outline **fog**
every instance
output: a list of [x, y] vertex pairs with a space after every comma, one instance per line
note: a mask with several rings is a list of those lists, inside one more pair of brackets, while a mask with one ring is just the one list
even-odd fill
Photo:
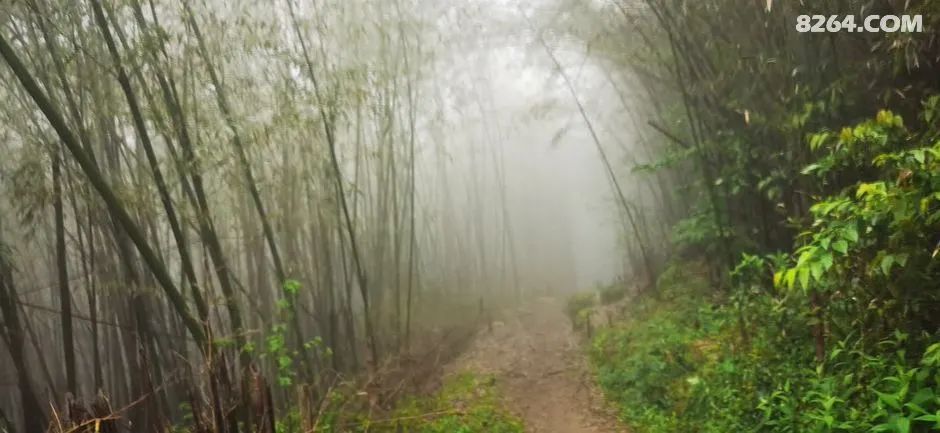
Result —
[[[85, 400], [100, 390], [117, 404], [131, 403], [154, 382], [131, 373], [141, 370], [163, 378], [178, 375], [208, 393], [207, 380], [253, 368], [282, 385], [273, 397], [278, 405], [288, 404], [293, 383], [308, 383], [321, 393], [335, 379], [362, 372], [441, 335], [443, 327], [476, 327], [474, 319], [546, 295], [560, 297], [610, 283], [638, 287], [650, 270], [640, 228], [658, 227], [646, 178], [630, 172], [639, 157], [635, 126], [621, 123], [634, 112], [630, 74], [610, 74], [608, 61], [592, 54], [590, 41], [567, 1], [546, 0], [528, 5], [505, 1], [375, 0], [259, 3], [245, 0], [80, 2], [50, 0], [0, 6], [3, 59], [0, 118], [0, 296], [5, 324], [13, 338], [0, 342], [0, 387], [0, 404], [29, 430], [48, 419], [45, 401], [62, 402], [66, 391]], [[147, 400], [130, 417], [143, 424], [156, 412], [178, 420], [184, 387], [170, 387], [161, 401]], [[217, 355], [231, 364], [231, 373], [191, 371]]]
[[[443, 23], [441, 33], [456, 32], [458, 40], [446, 47], [436, 71], [436, 89], [448, 97], [448, 126], [446, 151], [451, 155], [458, 183], [471, 181], [475, 169], [485, 184], [483, 197], [462, 207], [498, 205], [501, 199], [496, 173], [504, 172], [507, 206], [523, 284], [533, 289], [571, 292], [613, 281], [624, 273], [622, 242], [623, 235], [612, 187], [595, 146], [570, 92], [534, 35], [531, 10], [525, 11], [510, 2], [474, 2], [475, 7], [463, 9], [460, 21]], [[588, 115], [602, 128], [601, 137], [612, 159], [622, 161], [626, 152], [633, 152], [631, 129], [606, 120], [618, 118], [624, 109], [617, 95], [582, 46], [568, 39], [552, 47], [577, 86], [579, 96], [590, 108]], [[553, 9], [537, 9], [541, 19], [552, 19]], [[449, 185], [452, 193], [460, 194], [464, 186]], [[629, 178], [629, 171], [617, 174]]]
[[[596, 415], [592, 375], [631, 431], [926, 430], [939, 406], [938, 391], [937, 299], [938, 159], [940, 0], [789, 1], [693, 0], [0, 0], [0, 433], [311, 433], [317, 431], [523, 431], [513, 416], [524, 415], [530, 429], [580, 433], [619, 422]], [[896, 391], [891, 374], [917, 371], [915, 379]], [[510, 410], [501, 411], [504, 383]]]

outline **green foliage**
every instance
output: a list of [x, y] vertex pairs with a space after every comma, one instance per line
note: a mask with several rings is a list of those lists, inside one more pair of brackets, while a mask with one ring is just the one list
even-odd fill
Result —
[[[732, 290], [711, 298], [700, 288], [705, 283], [684, 265], [670, 268], [658, 279], [658, 296], [636, 300], [628, 322], [602, 332], [593, 340], [592, 355], [602, 385], [637, 432], [891, 432], [902, 433], [940, 430], [940, 347], [937, 331], [940, 320], [940, 276], [936, 268], [940, 214], [940, 143], [936, 126], [928, 125], [911, 132], [899, 116], [883, 109], [874, 118], [834, 133], [809, 134], [808, 147], [819, 157], [803, 171], [804, 176], [834, 192], [815, 197], [792, 254], [745, 255], [731, 272]], [[937, 99], [929, 98], [921, 118], [926, 121], [936, 116]], [[814, 351], [821, 349], [823, 357], [817, 361]]]
[[905, 348], [908, 338], [906, 334], [898, 333], [891, 338], [881, 341], [875, 353], [863, 350], [857, 339], [848, 339], [838, 342], [827, 358], [826, 362], [813, 372], [806, 372], [804, 381], [800, 385], [804, 392], [794, 392], [793, 382], [788, 382], [760, 401], [759, 408], [763, 414], [760, 426], [768, 431], [802, 431], [825, 432], [851, 431], [892, 432], [923, 432], [935, 430], [940, 403], [935, 393], [940, 387], [936, 354], [940, 345], [934, 344], [927, 348], [922, 357], [910, 359]]
[[288, 411], [286, 415], [277, 420], [275, 427], [276, 433], [298, 433], [302, 432], [302, 422], [299, 410], [293, 409]]
[[676, 296], [668, 300], [645, 297], [633, 302], [630, 321], [600, 332], [592, 342], [592, 357], [600, 383], [610, 398], [619, 405], [623, 418], [639, 433], [664, 432], [859, 432], [863, 431], [924, 432], [936, 427], [940, 400], [936, 395], [940, 387], [940, 344], [932, 344], [919, 356], [909, 356], [910, 337], [900, 332], [866, 349], [861, 339], [851, 336], [836, 343], [821, 366], [815, 366], [809, 348], [812, 344], [803, 324], [793, 324], [791, 312], [774, 302], [752, 303], [750, 307], [762, 326], [749, 326], [754, 332], [748, 345], [743, 344], [738, 334], [736, 312], [732, 304], [714, 305], [699, 292], [678, 287], [668, 287]]
[[[936, 133], [932, 128], [916, 136], [908, 132], [899, 117], [887, 111], [880, 111], [875, 119], [844, 130], [838, 137], [826, 137], [809, 143], [827, 151], [813, 169], [805, 171], [823, 180], [839, 173], [833, 167], [864, 169], [872, 172], [872, 177], [847, 185], [837, 194], [819, 199], [811, 208], [812, 224], [796, 240], [801, 245], [793, 254], [794, 260], [775, 274], [774, 283], [785, 290], [803, 293], [820, 293], [832, 298], [830, 309], [834, 315], [847, 313], [844, 322], [840, 316], [837, 321], [853, 328], [864, 327], [875, 323], [888, 324], [887, 329], [901, 329], [907, 332], [932, 331], [938, 311], [935, 305], [940, 298], [934, 290], [923, 290], [936, 284], [934, 265], [937, 231], [940, 227], [940, 141], [935, 140]], [[860, 161], [856, 153], [866, 155], [868, 163]]]
[[[713, 370], [723, 371], [734, 368], [733, 364], [719, 362], [722, 348], [716, 338], [720, 337], [729, 318], [720, 311], [714, 311], [696, 291], [670, 285], [669, 296], [656, 298], [646, 296], [631, 301], [630, 321], [600, 332], [592, 342], [591, 357], [597, 369], [599, 381], [609, 398], [620, 404], [624, 419], [639, 432], [660, 432], [693, 431], [693, 423], [675, 415], [688, 409], [691, 395], [703, 386], [704, 374]], [[685, 277], [694, 278], [691, 274], [683, 273]], [[668, 273], [682, 272], [674, 269]]]
[[[495, 379], [488, 376], [479, 376], [469, 373], [464, 373], [446, 379], [442, 389], [431, 395], [406, 397], [389, 412], [374, 412], [374, 408], [368, 401], [368, 394], [361, 392], [351, 384], [344, 384], [326, 394], [317, 414], [317, 432], [363, 433], [367, 432], [384, 433], [402, 432], [425, 433], [522, 433], [524, 429], [522, 421], [507, 411], [502, 404]], [[296, 408], [286, 412], [278, 421], [276, 427], [278, 433], [302, 433], [304, 423], [300, 413]]]
[[695, 149], [687, 148], [685, 149], [669, 149], [661, 159], [649, 164], [635, 164], [631, 170], [633, 173], [650, 173], [669, 168], [675, 168], [691, 158]]
[[627, 294], [627, 286], [621, 283], [614, 283], [599, 287], [597, 291], [600, 302], [603, 305], [608, 305], [622, 300]]
[[[264, 351], [261, 356], [272, 360], [277, 374], [276, 383], [283, 388], [288, 388], [295, 384], [297, 373], [296, 365], [305, 357], [312, 357], [327, 358], [333, 355], [332, 349], [326, 346], [321, 337], [317, 336], [297, 347], [289, 347], [288, 342], [288, 329], [287, 322], [294, 313], [294, 304], [295, 298], [301, 287], [300, 282], [289, 279], [281, 286], [285, 296], [278, 300], [277, 304], [279, 320], [272, 325], [269, 333], [265, 338], [265, 344]], [[249, 342], [241, 350], [247, 353], [254, 353], [255, 349], [254, 344]]]
[[269, 357], [274, 361], [277, 372], [277, 382], [280, 387], [289, 387], [293, 384], [296, 373], [294, 369], [294, 358], [297, 354], [288, 348], [286, 342], [286, 326], [282, 323], [277, 323], [272, 326], [271, 332], [266, 339], [266, 353], [263, 355]]
[[217, 338], [212, 341], [212, 344], [217, 348], [222, 349], [234, 347], [236, 343], [233, 338]]
[[677, 222], [673, 228], [672, 239], [673, 244], [682, 251], [692, 251], [707, 254], [714, 254], [717, 250], [717, 246], [721, 244], [721, 237], [728, 234], [722, 232], [717, 225], [712, 213], [708, 209], [694, 213], [688, 217]]
[[299, 281], [291, 279], [288, 279], [283, 282], [282, 289], [286, 295], [294, 296], [300, 291], [301, 285]]
[[596, 305], [596, 294], [593, 292], [581, 292], [569, 296], [566, 302], [565, 311], [573, 326], [577, 328], [581, 326], [592, 308]]
[[412, 399], [405, 402], [396, 410], [391, 418], [392, 422], [373, 424], [373, 432], [377, 426], [382, 431], [405, 431], [419, 433], [476, 433], [480, 432], [499, 433], [520, 433], [524, 431], [522, 422], [511, 414], [501, 406], [495, 380], [491, 377], [482, 377], [465, 373], [450, 379], [438, 394], [429, 398]]
[[[589, 35], [594, 53], [614, 63], [625, 64], [654, 99], [657, 115], [650, 121], [654, 152], [644, 164], [631, 164], [634, 172], [658, 174], [663, 198], [673, 198], [681, 211], [667, 207], [654, 215], [669, 218], [673, 243], [684, 257], [708, 257], [719, 271], [727, 272], [741, 252], [769, 252], [788, 249], [809, 215], [808, 204], [816, 199], [841, 193], [843, 188], [882, 172], [870, 163], [878, 155], [902, 150], [911, 144], [904, 132], [936, 124], [940, 102], [937, 77], [940, 66], [934, 45], [940, 14], [940, 2], [916, 0], [896, 4], [882, 0], [851, 2], [805, 2], [720, 0], [680, 1], [645, 2], [646, 8], [622, 10], [625, 19]], [[871, 10], [890, 8], [901, 14], [921, 14], [925, 32], [857, 35], [850, 33], [802, 34], [792, 29], [798, 15], [856, 15], [859, 8]], [[627, 42], [620, 37], [624, 28], [636, 28], [647, 36]], [[883, 111], [873, 120], [852, 125], [883, 107], [893, 107], [893, 112]], [[811, 279], [813, 267], [791, 277], [792, 282]], [[607, 12], [598, 6], [594, 18], [603, 23]], [[820, 255], [822, 262], [814, 265], [818, 276], [828, 259]], [[921, 140], [918, 146], [931, 147], [933, 140]], [[756, 35], [780, 35], [777, 39]], [[648, 20], [649, 13], [661, 19]], [[922, 109], [922, 120], [914, 117]]]
[[[661, 275], [656, 292], [631, 303], [630, 321], [598, 333], [591, 353], [602, 385], [637, 432], [921, 432], [938, 430], [940, 382], [936, 363], [940, 320], [940, 150], [938, 62], [934, 47], [940, 2], [923, 0], [904, 2], [748, 2], [728, 0], [646, 2], [659, 21], [644, 21], [642, 12], [624, 11], [631, 26], [651, 23], [634, 70], [660, 104], [660, 160], [635, 168], [679, 178], [675, 190], [687, 208], [674, 219], [672, 242], [682, 259], [708, 262], [722, 290], [702, 290], [705, 279], [674, 266]], [[797, 34], [791, 29], [799, 14], [851, 14], [860, 7], [875, 10], [891, 6], [905, 14], [922, 14], [928, 31], [906, 34]], [[669, 164], [675, 143], [688, 150], [693, 164]], [[612, 59], [623, 54], [622, 38], [598, 48]], [[675, 73], [677, 91], [659, 85], [659, 78]]]

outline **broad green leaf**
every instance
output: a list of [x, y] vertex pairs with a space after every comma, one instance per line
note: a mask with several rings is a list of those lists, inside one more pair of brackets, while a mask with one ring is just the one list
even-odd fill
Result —
[[896, 433], [910, 433], [910, 427], [911, 419], [906, 417], [898, 417], [896, 425]]
[[890, 275], [890, 271], [893, 264], [894, 264], [895, 258], [893, 255], [885, 255], [881, 261], [880, 266], [882, 273], [886, 275]]
[[919, 405], [924, 403], [935, 399], [935, 394], [932, 388], [920, 388], [914, 395], [911, 399], [910, 404], [917, 404]]
[[900, 253], [895, 255], [895, 260], [899, 265], [903, 267], [906, 266], [907, 261], [909, 256], [907, 253]]
[[787, 288], [792, 289], [795, 282], [796, 275], [797, 269], [795, 268], [791, 268], [787, 270], [784, 278]]
[[832, 249], [843, 254], [846, 254], [848, 250], [848, 245], [846, 241], [841, 239], [836, 241], [832, 243]]
[[823, 264], [819, 261], [815, 261], [810, 264], [810, 271], [814, 281], [819, 281], [824, 273]]
[[800, 255], [797, 261], [796, 267], [801, 267], [805, 265], [815, 253], [816, 249], [815, 247], [807, 247]]
[[853, 225], [849, 225], [845, 227], [843, 232], [843, 236], [850, 241], [854, 243], [858, 242], [859, 238], [857, 227]]
[[799, 268], [799, 278], [802, 289], [808, 289], [809, 287], [810, 270], [805, 267]]
[[877, 391], [873, 392], [878, 396], [878, 400], [897, 410], [901, 410], [901, 406], [899, 402], [899, 398], [897, 395], [884, 393]]
[[833, 258], [831, 252], [825, 251], [820, 255], [819, 259], [819, 263], [821, 264], [824, 271], [828, 271], [832, 267], [833, 263]]

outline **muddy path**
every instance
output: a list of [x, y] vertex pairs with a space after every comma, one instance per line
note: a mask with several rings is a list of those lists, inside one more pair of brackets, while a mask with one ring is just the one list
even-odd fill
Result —
[[563, 302], [553, 298], [539, 298], [524, 308], [507, 313], [488, 330], [482, 330], [465, 352], [444, 369], [449, 373], [468, 371], [494, 375], [510, 409], [524, 419], [527, 431], [534, 433], [625, 433], [629, 431], [619, 423], [594, 384], [579, 338], [571, 329], [570, 323], [563, 313]]

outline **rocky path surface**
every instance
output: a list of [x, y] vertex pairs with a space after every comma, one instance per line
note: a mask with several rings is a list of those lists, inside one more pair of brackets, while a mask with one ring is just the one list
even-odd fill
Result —
[[483, 330], [467, 351], [445, 368], [446, 372], [470, 371], [493, 375], [511, 410], [523, 418], [528, 432], [536, 433], [627, 433], [627, 429], [618, 422], [595, 385], [577, 335], [572, 331], [570, 323], [563, 313], [563, 303], [553, 298], [540, 298], [525, 308], [506, 315], [502, 321], [494, 322], [490, 331]]

